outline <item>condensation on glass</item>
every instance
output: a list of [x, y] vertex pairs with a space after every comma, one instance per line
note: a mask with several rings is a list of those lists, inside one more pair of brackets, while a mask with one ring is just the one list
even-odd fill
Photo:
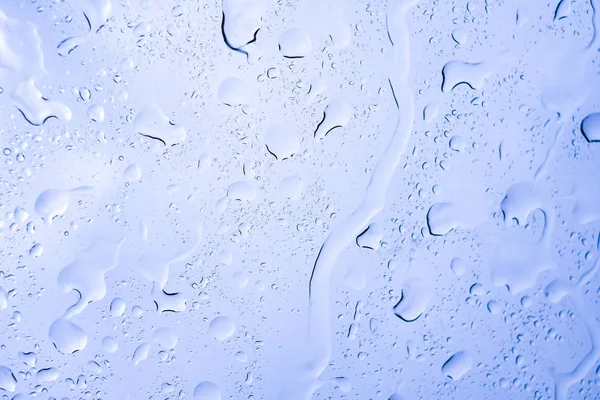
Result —
[[330, 399], [556, 399], [600, 399], [600, 2], [596, 0], [374, 0], [5, 0], [0, 3], [0, 393], [2, 399]]

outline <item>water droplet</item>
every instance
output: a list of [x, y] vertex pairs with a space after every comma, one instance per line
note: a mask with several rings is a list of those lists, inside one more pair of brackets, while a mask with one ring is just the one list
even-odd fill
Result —
[[64, 354], [71, 354], [84, 349], [87, 343], [88, 337], [84, 330], [77, 325], [65, 318], [61, 317], [54, 321], [50, 327], [49, 333], [49, 337], [58, 351]]
[[299, 28], [294, 28], [288, 30], [281, 35], [279, 41], [279, 49], [283, 56], [287, 58], [302, 58], [308, 55], [312, 48], [312, 42], [307, 32]]
[[36, 365], [37, 361], [37, 357], [36, 353], [32, 352], [19, 352], [18, 354], [18, 358], [22, 363], [26, 365], [30, 368], [34, 368]]
[[457, 152], [461, 152], [465, 149], [466, 145], [465, 141], [461, 136], [457, 135], [451, 138], [449, 142], [449, 146], [452, 150]]
[[257, 189], [255, 185], [249, 182], [245, 181], [239, 181], [235, 182], [229, 186], [227, 194], [228, 198], [236, 200], [245, 201], [251, 201], [255, 199], [257, 195]]
[[428, 124], [432, 122], [437, 116], [439, 112], [439, 106], [435, 103], [430, 103], [425, 106], [423, 110], [423, 118], [424, 122]]
[[322, 139], [334, 130], [334, 129], [343, 127], [351, 120], [353, 108], [351, 104], [346, 99], [336, 99], [329, 103], [325, 109], [323, 119], [318, 125], [314, 135], [317, 138]]
[[0, 310], [3, 310], [7, 308], [8, 306], [8, 295], [5, 289], [1, 286], [0, 287]]
[[194, 398], [201, 400], [222, 400], [222, 393], [220, 388], [215, 383], [208, 381], [204, 381], [199, 383], [194, 390]]
[[10, 393], [14, 393], [16, 389], [18, 383], [16, 378], [11, 369], [5, 366], [0, 366], [0, 389]]
[[149, 105], [139, 112], [135, 118], [133, 124], [134, 131], [144, 136], [160, 141], [167, 146], [171, 146], [180, 143], [186, 139], [187, 135], [186, 129], [183, 126], [172, 123], [164, 112], [157, 105]]
[[492, 300], [487, 303], [487, 307], [488, 311], [492, 314], [499, 314], [501, 310], [499, 305], [496, 301]]
[[130, 164], [124, 171], [123, 175], [126, 182], [134, 182], [139, 181], [142, 177], [142, 171], [138, 164], [133, 163], [135, 164]]
[[418, 282], [420, 281], [408, 282], [403, 286], [400, 299], [394, 307], [394, 314], [405, 322], [412, 322], [417, 320], [427, 309], [431, 296], [431, 292], [423, 285]]
[[466, 271], [466, 267], [464, 262], [460, 257], [456, 257], [454, 258], [453, 258], [450, 265], [451, 269], [457, 277], [463, 276]]
[[364, 248], [375, 250], [379, 249], [381, 242], [383, 238], [383, 231], [378, 223], [371, 223], [361, 234], [356, 237], [356, 242], [359, 247]]
[[110, 305], [110, 311], [112, 316], [115, 317], [119, 317], [123, 315], [125, 311], [126, 307], [126, 301], [119, 297], [115, 297], [112, 301]]
[[600, 113], [593, 113], [586, 116], [583, 120], [581, 124], [581, 131], [587, 141], [591, 143], [594, 142], [600, 142]]
[[300, 139], [290, 126], [278, 123], [270, 126], [265, 136], [265, 144], [268, 152], [274, 156], [278, 160], [284, 160], [291, 157], [298, 152], [300, 145]]
[[218, 97], [219, 101], [229, 106], [246, 105], [251, 102], [252, 92], [248, 84], [240, 79], [232, 77], [230, 77], [223, 80], [220, 85], [218, 91]]
[[348, 271], [345, 276], [344, 280], [345, 284], [357, 290], [362, 290], [366, 285], [366, 277], [364, 271], [362, 267], [358, 265], [354, 265], [348, 269]]
[[31, 248], [29, 252], [29, 255], [34, 258], [40, 257], [42, 255], [43, 251], [43, 245], [38, 243], [35, 243]]
[[235, 325], [231, 319], [225, 316], [218, 316], [212, 320], [209, 326], [209, 332], [216, 340], [221, 341], [227, 340], [229, 338], [234, 334], [235, 330]]
[[265, 4], [264, 0], [223, 0], [222, 5], [223, 16], [222, 27], [222, 32], [225, 42], [229, 48], [247, 55], [252, 48], [256, 41], [258, 32], [261, 29], [263, 21], [263, 14], [265, 10]]
[[442, 366], [442, 372], [444, 376], [446, 376], [455, 381], [461, 379], [471, 369], [473, 362], [472, 357], [465, 351], [459, 351], [451, 356]]
[[465, 30], [461, 28], [458, 28], [453, 30], [451, 35], [453, 40], [458, 44], [461, 45], [466, 43], [467, 39], [467, 34]]
[[146, 360], [149, 354], [150, 349], [150, 345], [147, 343], [143, 343], [138, 346], [134, 352], [132, 356], [132, 363], [133, 365], [137, 365], [141, 362]]
[[164, 328], [164, 327], [156, 330], [153, 334], [153, 341], [160, 346], [169, 350], [171, 350], [175, 348], [178, 342], [178, 337], [175, 331], [169, 328]]
[[88, 108], [88, 109], [87, 113], [88, 117], [92, 122], [101, 123], [105, 120], [104, 119], [105, 112], [103, 107], [99, 105], [93, 105]]
[[101, 342], [102, 348], [103, 350], [109, 353], [114, 353], [118, 350], [118, 344], [117, 339], [111, 336], [107, 336], [102, 339], [102, 344]]
[[51, 367], [49, 368], [42, 369], [36, 372], [36, 380], [40, 381], [41, 382], [52, 382], [58, 379], [59, 373], [58, 369], [56, 368]]

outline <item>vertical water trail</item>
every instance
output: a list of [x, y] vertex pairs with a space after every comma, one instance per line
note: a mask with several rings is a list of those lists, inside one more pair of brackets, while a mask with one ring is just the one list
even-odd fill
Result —
[[[591, 347], [587, 354], [583, 357], [571, 371], [567, 372], [557, 372], [554, 368], [550, 371], [555, 383], [555, 392], [554, 396], [555, 400], [565, 400], [569, 398], [569, 391], [570, 387], [585, 377], [590, 370], [597, 362], [600, 358], [600, 328], [596, 320], [594, 308], [587, 304], [582, 294], [583, 287], [590, 283], [600, 268], [600, 254], [598, 254], [594, 263], [591, 269], [582, 274], [576, 285], [563, 282], [568, 288], [567, 295], [570, 299], [583, 322], [585, 326], [590, 339]], [[593, 34], [589, 44], [585, 48], [586, 61], [593, 56], [594, 50], [598, 43], [598, 26], [600, 23], [597, 0], [590, 0], [590, 4], [592, 11], [592, 26]], [[557, 141], [556, 137], [547, 157], [548, 158], [554, 149]], [[545, 161], [536, 174], [536, 178], [538, 178], [538, 173], [542, 172], [546, 164]], [[597, 251], [600, 251], [600, 236], [597, 243]], [[562, 135], [562, 123], [557, 136]]]
[[[555, 400], [567, 400], [570, 387], [583, 379], [586, 375], [597, 363], [600, 358], [600, 328], [595, 316], [595, 309], [586, 302], [583, 296], [583, 288], [590, 283], [600, 268], [600, 253], [598, 253], [595, 261], [592, 267], [581, 276], [576, 285], [565, 281], [559, 281], [566, 288], [565, 294], [571, 301], [575, 310], [579, 315], [585, 326], [590, 339], [590, 349], [571, 371], [567, 372], [557, 372], [554, 368], [550, 371], [555, 381]], [[600, 252], [600, 232], [596, 248]]]
[[383, 209], [388, 186], [404, 152], [414, 124], [415, 112], [414, 98], [409, 83], [410, 62], [409, 41], [409, 33], [405, 17], [417, 0], [390, 0], [386, 18], [388, 35], [393, 47], [393, 62], [391, 66], [389, 80], [398, 111], [397, 122], [391, 140], [374, 169], [361, 204], [328, 235], [321, 248], [314, 265], [309, 286], [308, 360], [299, 376], [292, 377], [294, 383], [285, 386], [278, 398], [282, 399], [310, 399], [313, 392], [321, 385], [319, 377], [329, 363], [332, 349], [332, 334], [330, 308], [330, 280], [333, 268], [342, 251], [365, 229], [374, 216]]
[[593, 34], [592, 38], [590, 42], [586, 48], [587, 51], [593, 51], [593, 48], [596, 43], [598, 39], [598, 26], [600, 23], [599, 18], [600, 20], [600, 15], [598, 11], [598, 6], [596, 2], [598, 0], [590, 0], [590, 5], [592, 9], [592, 22]]

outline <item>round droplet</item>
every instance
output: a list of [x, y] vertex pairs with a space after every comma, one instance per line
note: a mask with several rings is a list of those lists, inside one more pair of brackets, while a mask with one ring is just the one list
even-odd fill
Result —
[[449, 144], [450, 148], [454, 151], [458, 152], [462, 152], [464, 149], [466, 145], [466, 143], [462, 137], [457, 135], [451, 138]]
[[91, 121], [99, 123], [103, 123], [105, 114], [103, 106], [98, 105], [93, 105], [88, 108], [88, 117]]
[[279, 40], [279, 48], [282, 55], [287, 58], [301, 58], [307, 56], [310, 52], [312, 48], [312, 42], [307, 32], [299, 28], [293, 28], [282, 34]]
[[300, 177], [296, 176], [290, 176], [283, 179], [282, 180], [279, 187], [281, 194], [292, 201], [296, 201], [300, 199], [302, 195], [304, 188], [304, 183]]
[[125, 170], [123, 176], [124, 174], [125, 181], [130, 182], [135, 182], [140, 180], [142, 176], [142, 171], [138, 164], [133, 163], [128, 166]]
[[462, 44], [466, 43], [467, 38], [467, 34], [465, 30], [463, 29], [458, 28], [454, 30], [453, 30], [451, 35], [453, 40], [458, 44]]
[[66, 212], [69, 202], [69, 194], [65, 191], [49, 189], [41, 193], [37, 199], [34, 208], [37, 213], [49, 223], [53, 218]]
[[102, 339], [102, 344], [101, 342], [102, 348], [103, 350], [109, 353], [113, 353], [117, 351], [118, 347], [118, 344], [117, 339], [111, 336], [107, 336]]
[[235, 325], [231, 319], [225, 316], [219, 316], [212, 320], [209, 326], [209, 332], [215, 339], [219, 341], [223, 341], [229, 338], [234, 334], [235, 330]]
[[110, 305], [110, 309], [111, 315], [115, 317], [119, 317], [123, 315], [126, 308], [126, 301], [119, 297], [115, 297], [112, 301]]
[[169, 328], [164, 328], [164, 327], [156, 330], [153, 335], [153, 340], [162, 347], [171, 350], [175, 348], [178, 342], [178, 337], [175, 331]]
[[255, 186], [251, 183], [246, 181], [239, 181], [230, 185], [228, 189], [228, 197], [235, 200], [246, 201], [251, 201], [255, 199], [257, 194], [257, 190]]
[[461, 258], [457, 257], [451, 261], [451, 262], [450, 266], [455, 275], [459, 277], [463, 275], [466, 271], [466, 267], [464, 262]]
[[79, 89], [79, 95], [82, 100], [87, 102], [88, 101], [89, 101], [91, 97], [91, 93], [90, 90], [84, 87], [83, 87]]
[[469, 293], [474, 296], [483, 296], [485, 293], [485, 291], [482, 285], [478, 283], [474, 283], [470, 288]]
[[471, 368], [473, 363], [472, 357], [468, 353], [464, 351], [459, 351], [453, 355], [444, 363], [442, 367], [442, 371], [443, 375], [453, 380], [458, 380], [464, 376]]
[[525, 308], [528, 308], [532, 306], [533, 302], [532, 298], [529, 296], [523, 296], [520, 301], [521, 305]]
[[554, 280], [546, 286], [545, 293], [547, 299], [552, 303], [557, 303], [561, 301], [565, 297], [568, 295], [568, 288], [563, 282], [558, 280]]
[[135, 26], [134, 30], [133, 32], [135, 36], [140, 37], [147, 36], [150, 31], [150, 27], [148, 23], [142, 22]]
[[199, 383], [194, 390], [194, 398], [201, 400], [222, 400], [222, 393], [220, 388], [215, 383], [208, 381], [204, 381]]
[[11, 369], [5, 366], [0, 366], [0, 389], [3, 389], [4, 391], [12, 393], [15, 392], [17, 385], [17, 380]]
[[240, 351], [235, 354], [235, 357], [238, 362], [244, 363], [248, 361], [248, 357], [246, 353], [244, 351]]
[[592, 113], [584, 118], [581, 124], [581, 131], [587, 141], [591, 143], [594, 142], [600, 142], [600, 113]]
[[248, 277], [246, 273], [242, 271], [238, 271], [233, 274], [232, 279], [234, 283], [238, 288], [242, 289], [246, 287], [248, 282]]
[[132, 315], [135, 317], [140, 317], [143, 313], [143, 309], [139, 306], [135, 305], [137, 306], [133, 306], [131, 312], [132, 310]]
[[63, 317], [58, 319], [50, 326], [49, 335], [50, 339], [59, 352], [66, 354], [71, 354], [84, 349], [87, 343], [88, 338], [84, 330], [66, 318]]
[[492, 300], [487, 303], [487, 307], [488, 311], [492, 314], [498, 314], [500, 311], [500, 307], [496, 301]]
[[298, 152], [300, 145], [300, 138], [292, 131], [291, 127], [281, 124], [273, 124], [267, 131], [265, 138], [265, 144], [269, 153], [271, 153], [276, 159], [281, 160], [289, 158], [293, 155]]
[[439, 106], [435, 103], [430, 103], [425, 106], [423, 110], [423, 118], [424, 122], [428, 124], [434, 120], [437, 116], [439, 111]]
[[34, 258], [36, 258], [42, 255], [43, 251], [43, 245], [38, 243], [35, 243], [31, 248], [29, 252], [29, 255]]
[[239, 78], [230, 77], [223, 80], [220, 85], [218, 91], [218, 97], [219, 101], [229, 106], [244, 105], [250, 103], [251, 92], [247, 84]]

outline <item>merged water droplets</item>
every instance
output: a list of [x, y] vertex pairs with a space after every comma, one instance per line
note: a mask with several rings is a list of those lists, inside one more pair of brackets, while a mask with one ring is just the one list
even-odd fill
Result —
[[149, 105], [141, 110], [136, 116], [133, 123], [133, 127], [134, 131], [142, 135], [159, 141], [168, 147], [179, 143], [183, 141], [187, 138], [187, 132], [185, 127], [172, 123], [162, 109], [155, 105]]
[[41, 216], [49, 226], [51, 223], [54, 218], [63, 214], [68, 210], [69, 204], [73, 197], [86, 196], [91, 196], [94, 192], [92, 187], [84, 186], [70, 190], [48, 189], [39, 194], [36, 200], [34, 208], [37, 214]]
[[262, 21], [266, 6], [264, 0], [223, 0], [222, 5], [222, 34], [226, 44], [233, 50], [238, 51], [247, 55], [254, 49], [252, 45], [256, 42], [258, 33], [262, 26]]
[[0, 366], [0, 389], [13, 394], [16, 390], [18, 382], [16, 378], [11, 369], [5, 366]]
[[324, 112], [323, 118], [317, 127], [314, 134], [315, 138], [322, 139], [336, 129], [344, 127], [350, 120], [352, 116], [352, 106], [346, 99], [336, 99], [329, 103], [325, 109]]
[[0, 148], [0, 196], [0, 392], [11, 398], [224, 398], [306, 400], [314, 398], [399, 399], [432, 398], [597, 399], [600, 340], [598, 318], [600, 187], [597, 183], [600, 126], [597, 100], [598, 30], [600, 19], [597, 1], [455, 2], [309, 0], [301, 3], [236, 0], [209, 2], [84, 0], [79, 2], [28, 2], [0, 4]]
[[38, 126], [43, 124], [51, 118], [57, 118], [64, 121], [69, 121], [72, 116], [71, 109], [61, 102], [48, 100], [37, 87], [37, 82], [47, 74], [42, 49], [42, 42], [36, 26], [30, 22], [10, 18], [0, 9], [0, 48], [4, 49], [0, 60], [0, 66], [4, 80], [2, 91], [7, 90], [10, 94], [13, 104], [30, 124]]
[[82, 0], [83, 14], [87, 23], [88, 32], [83, 35], [69, 37], [60, 42], [57, 47], [59, 55], [66, 56], [78, 47], [86, 43], [93, 36], [99, 32], [102, 27], [106, 24], [112, 13], [113, 8], [111, 0]]

